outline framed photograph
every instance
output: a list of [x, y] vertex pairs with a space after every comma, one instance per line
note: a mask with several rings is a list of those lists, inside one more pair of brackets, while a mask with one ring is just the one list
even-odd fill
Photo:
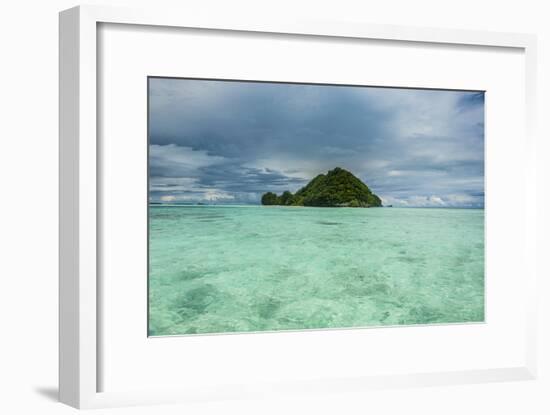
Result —
[[536, 312], [534, 195], [535, 160], [534, 107], [536, 40], [529, 35], [318, 22], [250, 22], [163, 13], [85, 6], [60, 13], [60, 399], [79, 408], [255, 397], [267, 395], [333, 393], [370, 388], [530, 379], [536, 377], [535, 328]]

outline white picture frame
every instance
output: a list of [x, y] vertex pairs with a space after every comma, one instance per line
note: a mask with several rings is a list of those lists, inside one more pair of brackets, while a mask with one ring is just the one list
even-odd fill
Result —
[[107, 23], [235, 31], [246, 33], [292, 34], [317, 37], [322, 40], [331, 37], [427, 43], [454, 46], [466, 45], [473, 46], [513, 48], [522, 51], [525, 61], [525, 146], [525, 192], [531, 202], [525, 213], [525, 250], [530, 260], [524, 270], [523, 281], [527, 295], [525, 353], [524, 363], [513, 367], [376, 376], [365, 375], [358, 378], [331, 378], [296, 384], [279, 384], [270, 390], [275, 394], [309, 394], [355, 390], [372, 387], [394, 387], [432, 384], [437, 385], [527, 379], [536, 377], [535, 329], [536, 325], [535, 210], [535, 146], [536, 39], [533, 35], [466, 31], [447, 29], [421, 29], [409, 27], [310, 21], [299, 22], [247, 21], [246, 16], [236, 22], [219, 17], [202, 17], [191, 14], [178, 15], [159, 9], [143, 11], [94, 6], [79, 6], [60, 13], [60, 346], [59, 392], [61, 401], [74, 407], [86, 408], [259, 396], [266, 393], [264, 385], [249, 384], [246, 388], [226, 387], [215, 395], [208, 387], [198, 392], [170, 388], [131, 392], [98, 392], [98, 368], [101, 363], [98, 354], [99, 291], [97, 286], [98, 232], [98, 202], [97, 95], [97, 42], [98, 24]]

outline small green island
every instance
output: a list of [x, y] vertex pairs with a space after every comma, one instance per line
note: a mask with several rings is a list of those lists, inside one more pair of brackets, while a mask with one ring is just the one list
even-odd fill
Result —
[[297, 206], [322, 207], [360, 207], [365, 208], [382, 206], [381, 199], [369, 189], [369, 187], [358, 178], [348, 171], [339, 167], [337, 167], [324, 174], [320, 174], [313, 179], [304, 187], [299, 190], [294, 194], [289, 191], [285, 191], [279, 196], [272, 192], [268, 192], [262, 195], [261, 201], [262, 205]]

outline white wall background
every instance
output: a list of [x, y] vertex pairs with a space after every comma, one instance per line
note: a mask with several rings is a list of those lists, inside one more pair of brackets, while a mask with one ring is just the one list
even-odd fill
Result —
[[[0, 32], [0, 199], [0, 317], [1, 321], [0, 362], [0, 414], [63, 414], [75, 411], [56, 402], [57, 386], [57, 226], [58, 192], [57, 181], [58, 145], [58, 11], [78, 4], [70, 0], [20, 1], [2, 2]], [[177, 9], [192, 7], [206, 14], [247, 14], [251, 17], [267, 13], [285, 19], [291, 16], [425, 26], [536, 33], [539, 37], [539, 172], [538, 181], [540, 298], [540, 375], [538, 380], [527, 382], [408, 389], [393, 391], [366, 391], [362, 394], [332, 395], [322, 399], [299, 398], [276, 401], [226, 402], [211, 404], [197, 404], [190, 407], [174, 406], [131, 408], [96, 411], [101, 414], [178, 414], [184, 412], [202, 414], [226, 413], [253, 414], [307, 413], [474, 414], [486, 413], [511, 414], [550, 414], [550, 302], [549, 265], [542, 262], [550, 247], [549, 219], [543, 214], [550, 203], [550, 143], [550, 128], [546, 122], [550, 113], [550, 10], [546, 0], [460, 0], [425, 0], [255, 1], [251, 0], [215, 1], [166, 0], [146, 1], [103, 0], [97, 4], [168, 7]]]

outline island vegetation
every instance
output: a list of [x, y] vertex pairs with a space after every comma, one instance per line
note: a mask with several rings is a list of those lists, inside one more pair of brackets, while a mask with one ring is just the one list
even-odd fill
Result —
[[299, 190], [294, 194], [289, 191], [285, 191], [280, 195], [270, 192], [263, 194], [261, 201], [262, 205], [299, 206], [324, 207], [382, 207], [381, 199], [370, 190], [369, 187], [358, 178], [348, 171], [339, 167], [337, 167], [324, 174], [320, 174], [313, 179], [304, 187]]

